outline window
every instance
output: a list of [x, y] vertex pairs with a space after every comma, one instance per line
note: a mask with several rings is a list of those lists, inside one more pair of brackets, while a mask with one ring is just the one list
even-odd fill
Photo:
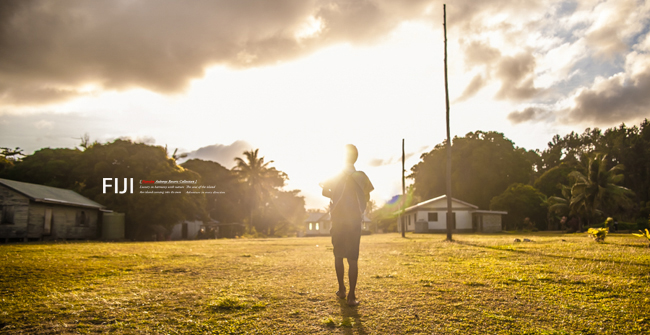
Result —
[[89, 224], [89, 218], [85, 211], [79, 211], [81, 212], [77, 212], [76, 220], [76, 224], [79, 226], [88, 226]]
[[309, 230], [313, 230], [313, 224], [311, 223], [309, 223]]
[[315, 230], [319, 230], [319, 223], [316, 223], [315, 226]]
[[0, 206], [0, 223], [3, 224], [14, 224], [14, 214], [15, 210], [14, 206]]
[[438, 220], [438, 213], [428, 213], [428, 221], [431, 222], [437, 222]]

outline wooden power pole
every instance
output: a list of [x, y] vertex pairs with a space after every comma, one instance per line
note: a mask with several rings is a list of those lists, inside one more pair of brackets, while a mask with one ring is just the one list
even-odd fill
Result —
[[404, 213], [406, 205], [405, 186], [405, 155], [404, 142], [405, 140], [403, 138], [402, 143], [402, 192], [401, 211], [400, 220], [401, 218], [402, 237], [405, 237], [405, 227], [406, 229]]
[[447, 210], [446, 221], [447, 241], [452, 241], [452, 222], [453, 218], [452, 207], [451, 182], [451, 150], [450, 123], [450, 112], [448, 88], [447, 58], [447, 44], [446, 9], [446, 4], [443, 4], [443, 17], [444, 39], [444, 70], [445, 90], [446, 112], [446, 129], [447, 137], [446, 150], [447, 154], [446, 175], [446, 188]]

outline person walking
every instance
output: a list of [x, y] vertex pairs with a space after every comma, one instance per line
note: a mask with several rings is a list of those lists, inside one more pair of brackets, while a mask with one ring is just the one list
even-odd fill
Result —
[[[342, 172], [333, 178], [321, 184], [323, 196], [330, 198], [330, 212], [332, 223], [331, 233], [335, 263], [335, 268], [339, 287], [336, 295], [342, 299], [347, 299], [348, 306], [356, 306], [360, 303], [356, 299], [356, 287], [358, 275], [358, 264], [360, 240], [363, 217], [369, 198], [369, 194], [374, 188], [366, 174], [355, 169], [354, 165], [358, 157], [358, 149], [353, 145], [349, 144], [345, 146], [345, 166]], [[344, 281], [344, 258], [348, 260], [348, 274], [350, 290], [346, 293], [346, 289]]]

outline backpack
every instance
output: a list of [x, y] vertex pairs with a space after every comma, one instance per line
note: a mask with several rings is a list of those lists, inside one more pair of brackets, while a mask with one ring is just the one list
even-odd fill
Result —
[[330, 208], [331, 217], [333, 221], [348, 221], [361, 222], [366, 206], [365, 198], [363, 192], [358, 184], [355, 180], [352, 173], [347, 174], [343, 174], [339, 179], [332, 191], [333, 194], [332, 201]]

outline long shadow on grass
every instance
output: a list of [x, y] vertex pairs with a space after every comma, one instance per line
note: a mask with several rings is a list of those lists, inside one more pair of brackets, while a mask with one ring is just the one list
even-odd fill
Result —
[[344, 328], [345, 326], [344, 334], [353, 334], [352, 326], [357, 329], [358, 334], [368, 334], [363, 327], [361, 320], [361, 317], [358, 313], [358, 307], [349, 307], [345, 299], [338, 299], [340, 305], [342, 321], [341, 323]]
[[573, 257], [557, 255], [552, 255], [535, 252], [530, 252], [522, 250], [517, 250], [509, 248], [505, 248], [497, 246], [490, 246], [477, 244], [465, 241], [456, 241], [454, 242], [463, 245], [494, 250], [510, 252], [524, 254], [554, 258], [595, 262], [610, 262], [623, 265], [636, 265], [644, 267], [650, 267], [650, 264], [646, 264], [628, 261], [623, 261], [600, 259], [595, 259], [583, 257]]

